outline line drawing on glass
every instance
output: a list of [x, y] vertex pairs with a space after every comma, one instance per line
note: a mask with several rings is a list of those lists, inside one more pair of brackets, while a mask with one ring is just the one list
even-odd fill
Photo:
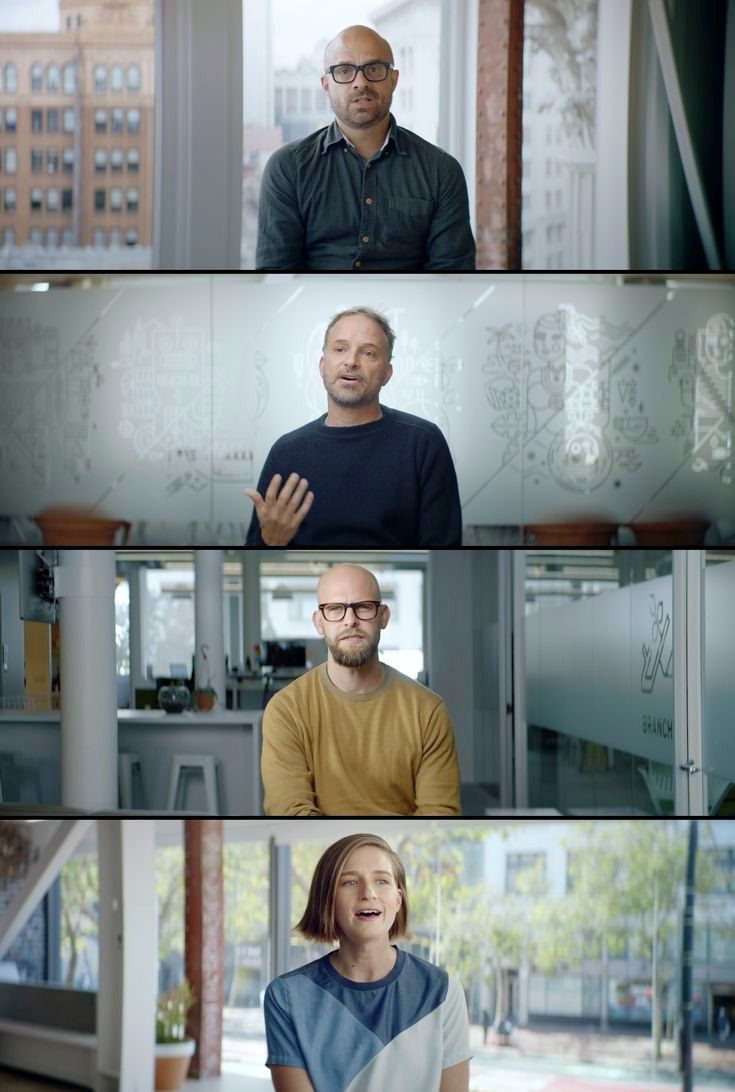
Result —
[[2, 372], [2, 405], [0, 420], [2, 425], [1, 462], [4, 473], [18, 473], [25, 469], [30, 471], [32, 486], [43, 489], [50, 487], [53, 468], [60, 464], [77, 484], [92, 468], [92, 440], [95, 429], [91, 413], [93, 393], [105, 380], [97, 356], [97, 342], [89, 330], [61, 358], [59, 328], [45, 326], [28, 318], [0, 318], [0, 368]]
[[[507, 440], [501, 462], [537, 486], [552, 479], [563, 491], [587, 494], [605, 484], [614, 465], [632, 473], [642, 465], [637, 446], [658, 443], [658, 436], [638, 396], [637, 372], [641, 371], [634, 346], [618, 361], [614, 374], [609, 365], [636, 333], [628, 322], [616, 326], [605, 318], [586, 315], [570, 304], [561, 304], [555, 311], [542, 314], [533, 325], [527, 368], [527, 399], [521, 404], [526, 327], [521, 323], [487, 328], [488, 353], [483, 367], [485, 395], [494, 413], [491, 428]], [[611, 420], [611, 397], [622, 411]], [[621, 377], [618, 373], [625, 367], [628, 373]]]
[[[131, 443], [139, 461], [164, 462], [167, 468], [166, 495], [171, 496], [184, 490], [199, 493], [216, 485], [252, 483], [254, 476], [254, 458], [252, 448], [242, 444], [239, 436], [227, 434], [226, 415], [228, 404], [227, 385], [213, 383], [208, 336], [202, 327], [185, 325], [182, 316], [174, 316], [168, 324], [156, 319], [145, 322], [137, 320], [133, 328], [124, 334], [120, 347], [120, 357], [110, 365], [114, 369], [121, 369], [119, 435]], [[256, 418], [264, 414], [268, 399], [268, 387], [262, 355], [255, 360]]]
[[649, 596], [649, 610], [652, 620], [650, 645], [642, 644], [643, 662], [641, 676], [641, 692], [652, 693], [659, 673], [662, 678], [669, 679], [673, 678], [673, 650], [671, 638], [671, 621], [669, 613], [664, 611], [664, 603], [653, 595]]

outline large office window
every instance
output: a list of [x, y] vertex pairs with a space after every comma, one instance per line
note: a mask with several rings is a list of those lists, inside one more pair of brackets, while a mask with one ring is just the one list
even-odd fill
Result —
[[[261, 633], [266, 655], [278, 667], [278, 652], [274, 646], [281, 646], [284, 652], [290, 648], [296, 657], [298, 648], [303, 650], [303, 662], [312, 667], [324, 658], [323, 642], [314, 629], [312, 617], [316, 604], [316, 591], [319, 577], [312, 562], [304, 560], [303, 564], [290, 562], [286, 565], [267, 561], [261, 562]], [[365, 566], [375, 573], [381, 588], [382, 599], [390, 609], [391, 619], [387, 628], [382, 632], [379, 653], [381, 660], [413, 678], [422, 677], [424, 668], [423, 588], [424, 574], [421, 567], [402, 567], [387, 560], [376, 564], [367, 562]]]
[[[333, 116], [320, 82], [325, 44], [346, 25], [357, 24], [369, 25], [390, 42], [400, 74], [392, 108], [399, 124], [436, 144], [439, 132], [441, 23], [440, 0], [415, 0], [409, 5], [382, 5], [379, 9], [361, 2], [346, 10], [342, 4], [329, 2], [307, 8], [297, 0], [272, 0], [271, 5], [253, 5], [243, 0], [244, 38], [244, 157], [241, 268], [254, 267], [258, 200], [263, 169], [270, 155], [281, 145], [300, 138], [329, 124]], [[419, 81], [421, 94], [414, 93]]]

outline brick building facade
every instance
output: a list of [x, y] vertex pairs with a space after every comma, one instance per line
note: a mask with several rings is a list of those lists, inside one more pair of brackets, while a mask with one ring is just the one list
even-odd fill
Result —
[[0, 246], [79, 246], [152, 245], [154, 120], [154, 0], [59, 0], [60, 24], [58, 32], [0, 33]]

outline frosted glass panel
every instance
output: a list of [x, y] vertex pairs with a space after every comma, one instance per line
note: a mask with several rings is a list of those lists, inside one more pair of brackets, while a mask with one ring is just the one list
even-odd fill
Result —
[[723, 534], [735, 533], [735, 486], [733, 482], [733, 371], [735, 367], [735, 289], [640, 287], [558, 280], [546, 283], [522, 276], [421, 277], [237, 276], [135, 278], [130, 284], [102, 289], [0, 295], [0, 515], [31, 515], [52, 504], [72, 504], [121, 519], [207, 525], [212, 540], [242, 541], [251, 510], [241, 491], [256, 480], [270, 446], [280, 435], [325, 412], [325, 396], [317, 366], [328, 317], [343, 307], [365, 304], [384, 310], [398, 334], [394, 377], [384, 390], [385, 403], [435, 421], [447, 438], [456, 464], [465, 525], [509, 526], [592, 521], [620, 524], [666, 520], [718, 521]]

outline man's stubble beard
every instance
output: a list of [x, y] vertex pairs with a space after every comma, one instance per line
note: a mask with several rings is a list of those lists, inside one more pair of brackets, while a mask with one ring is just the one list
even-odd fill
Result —
[[334, 642], [325, 635], [325, 641], [335, 663], [341, 666], [354, 668], [366, 666], [371, 661], [379, 646], [380, 636], [380, 630], [372, 641], [368, 639], [368, 643], [361, 650], [351, 653], [340, 647], [339, 641]]
[[[391, 94], [390, 98], [379, 113], [372, 115], [364, 120], [356, 119], [347, 112], [347, 107], [343, 109], [341, 106], [337, 106], [333, 101], [331, 95], [329, 95], [330, 105], [338, 121], [345, 126], [355, 129], [366, 129], [380, 123], [389, 114], [393, 95]], [[377, 98], [374, 102], [378, 103]]]

